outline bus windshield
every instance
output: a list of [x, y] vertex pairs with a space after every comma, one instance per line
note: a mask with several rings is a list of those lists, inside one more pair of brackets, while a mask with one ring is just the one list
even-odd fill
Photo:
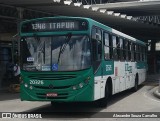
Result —
[[41, 37], [35, 36], [37, 37], [27, 37], [21, 40], [21, 50], [23, 51], [22, 58], [22, 70], [31, 71], [69, 71], [80, 70], [85, 69], [90, 67], [91, 63], [91, 50], [89, 37], [85, 35], [73, 35], [69, 36], [57, 36]]

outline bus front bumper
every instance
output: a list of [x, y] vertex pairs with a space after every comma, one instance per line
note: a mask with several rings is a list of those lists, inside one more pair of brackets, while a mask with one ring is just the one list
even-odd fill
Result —
[[[47, 90], [43, 89], [32, 89], [32, 90], [28, 88], [25, 88], [22, 84], [21, 86], [21, 91], [20, 96], [22, 101], [47, 101], [64, 102], [82, 102], [93, 101], [94, 99], [94, 95], [93, 90], [94, 90], [92, 86], [90, 85], [85, 86], [82, 88], [76, 89], [78, 90], [73, 90], [72, 88], [66, 89], [57, 90], [51, 89]], [[54, 96], [46, 96], [49, 94], [54, 94]]]

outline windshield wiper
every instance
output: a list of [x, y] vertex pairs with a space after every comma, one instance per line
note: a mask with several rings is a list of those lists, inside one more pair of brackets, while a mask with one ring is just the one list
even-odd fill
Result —
[[61, 47], [59, 52], [57, 64], [59, 63], [60, 57], [61, 55], [64, 51], [67, 45], [70, 41], [72, 36], [72, 33], [68, 33], [66, 36], [65, 41], [66, 39], [66, 43], [64, 43]]
[[[39, 46], [37, 48], [40, 46], [41, 48], [39, 48], [38, 53], [40, 52], [41, 53], [43, 54], [43, 63], [45, 63], [45, 41], [43, 40], [43, 43], [40, 43], [41, 40], [40, 40], [40, 37], [39, 36], [37, 36], [37, 34], [32, 35], [34, 36], [34, 39], [38, 41], [38, 44]], [[41, 45], [39, 45], [39, 42]], [[42, 45], [42, 46], [41, 46]]]

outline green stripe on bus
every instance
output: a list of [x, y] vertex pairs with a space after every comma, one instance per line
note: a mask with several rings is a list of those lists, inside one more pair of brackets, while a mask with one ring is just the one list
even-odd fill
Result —
[[139, 69], [146, 69], [147, 67], [147, 63], [145, 62], [137, 62], [136, 66], [138, 70]]

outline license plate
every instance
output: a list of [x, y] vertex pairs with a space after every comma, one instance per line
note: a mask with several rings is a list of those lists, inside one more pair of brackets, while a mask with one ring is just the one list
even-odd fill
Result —
[[57, 97], [59, 95], [56, 93], [47, 93], [46, 96], [49, 97]]

